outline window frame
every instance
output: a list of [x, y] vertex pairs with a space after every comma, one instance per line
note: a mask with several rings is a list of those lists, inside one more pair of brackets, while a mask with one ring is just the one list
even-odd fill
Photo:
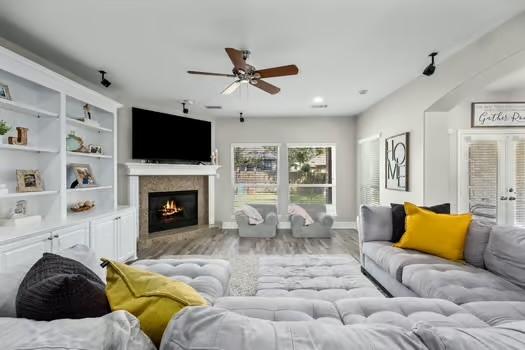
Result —
[[[276, 186], [276, 200], [275, 204], [277, 208], [277, 212], [279, 212], [279, 192], [281, 177], [280, 171], [281, 163], [281, 143], [270, 142], [266, 143], [262, 142], [260, 143], [232, 143], [230, 146], [230, 171], [232, 194], [232, 208], [235, 212], [235, 187], [241, 183], [235, 183], [235, 148], [239, 148], [243, 147], [245, 148], [268, 147], [277, 147], [277, 165], [276, 178], [277, 176], [276, 184], [268, 184], [250, 183], [250, 185], [261, 186], [267, 186], [265, 187]], [[231, 215], [234, 217], [234, 214]]]
[[337, 170], [336, 162], [337, 158], [336, 149], [336, 143], [324, 143], [308, 142], [306, 143], [286, 143], [286, 169], [288, 178], [289, 180], [290, 166], [288, 160], [289, 148], [331, 148], [331, 184], [291, 184], [287, 180], [288, 203], [291, 204], [291, 189], [300, 187], [307, 188], [332, 188], [332, 204], [326, 204], [327, 214], [334, 216], [337, 216], [337, 181], [336, 168]]
[[361, 157], [360, 149], [361, 145], [366, 143], [373, 142], [377, 142], [378, 161], [377, 166], [379, 183], [378, 181], [378, 201], [376, 205], [381, 205], [381, 178], [382, 174], [381, 169], [381, 154], [382, 150], [381, 139], [381, 134], [377, 134], [365, 138], [359, 139], [357, 143], [357, 189], [357, 205], [358, 209], [363, 203], [361, 201], [361, 186], [363, 183], [361, 174], [361, 170], [362, 165], [360, 161], [360, 155]]

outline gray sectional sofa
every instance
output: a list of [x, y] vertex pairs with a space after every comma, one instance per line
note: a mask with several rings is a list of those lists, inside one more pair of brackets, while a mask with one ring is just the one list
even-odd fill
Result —
[[525, 229], [514, 227], [506, 227], [473, 220], [467, 237], [465, 249], [465, 261], [454, 262], [413, 250], [406, 250], [393, 247], [390, 241], [392, 234], [392, 219], [390, 207], [376, 207], [362, 206], [360, 213], [360, 228], [361, 262], [365, 272], [374, 279], [390, 294], [397, 297], [402, 296], [447, 299], [459, 305], [479, 301], [525, 301]]

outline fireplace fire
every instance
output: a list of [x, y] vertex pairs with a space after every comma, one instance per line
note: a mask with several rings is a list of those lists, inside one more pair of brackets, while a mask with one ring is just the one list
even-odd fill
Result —
[[198, 191], [176, 191], [174, 192], [150, 192], [148, 195], [149, 213], [148, 217], [149, 221], [148, 223], [149, 233], [153, 233], [198, 224]]

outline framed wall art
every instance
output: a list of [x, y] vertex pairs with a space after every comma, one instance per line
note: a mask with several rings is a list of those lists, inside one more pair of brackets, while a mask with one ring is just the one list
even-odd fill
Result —
[[41, 175], [39, 170], [16, 170], [17, 184], [17, 192], [39, 192], [43, 191], [43, 187]]
[[472, 103], [471, 114], [471, 127], [475, 128], [492, 127], [525, 127], [525, 102], [498, 102], [486, 103], [477, 102]]
[[409, 132], [399, 134], [385, 139], [385, 188], [390, 190], [405, 191], [409, 191], [409, 183], [408, 179], [409, 169]]

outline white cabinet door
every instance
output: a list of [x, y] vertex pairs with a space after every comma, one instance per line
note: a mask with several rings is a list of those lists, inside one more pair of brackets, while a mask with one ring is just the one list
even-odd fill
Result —
[[43, 253], [51, 251], [52, 243], [52, 238], [51, 233], [47, 233], [30, 238], [2, 247], [0, 253], [0, 271], [6, 271], [16, 265], [23, 264], [31, 265], [32, 264], [42, 257]]
[[112, 216], [95, 220], [91, 222], [90, 236], [90, 246], [95, 252], [98, 258], [105, 258], [114, 260], [118, 258], [117, 241], [117, 221], [116, 217]]
[[58, 230], [53, 232], [53, 252], [58, 253], [73, 246], [77, 244], [81, 244], [86, 246], [90, 246], [89, 236], [89, 224], [84, 224]]
[[126, 212], [119, 216], [117, 221], [118, 227], [118, 250], [119, 254], [118, 256], [120, 261], [126, 261], [131, 259], [136, 258], [136, 227], [135, 214], [132, 212]]

